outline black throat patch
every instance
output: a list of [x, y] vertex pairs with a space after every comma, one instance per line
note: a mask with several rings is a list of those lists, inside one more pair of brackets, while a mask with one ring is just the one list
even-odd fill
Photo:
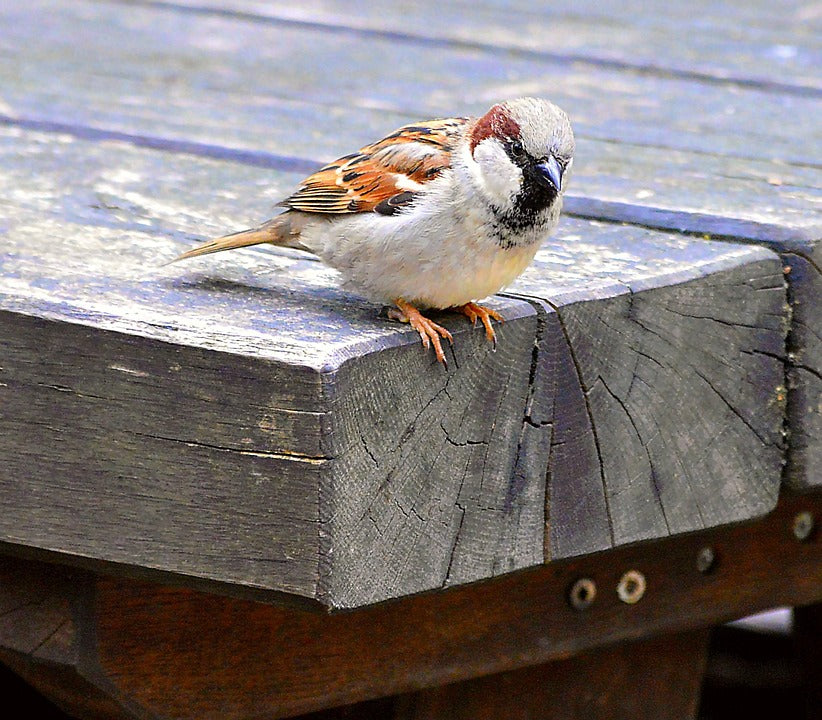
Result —
[[503, 210], [496, 206], [491, 206], [494, 219], [494, 229], [498, 244], [505, 249], [533, 242], [534, 232], [549, 224], [550, 210], [559, 194], [538, 178], [536, 169], [530, 172], [527, 166], [523, 170], [523, 183], [520, 192], [514, 199], [513, 208]]

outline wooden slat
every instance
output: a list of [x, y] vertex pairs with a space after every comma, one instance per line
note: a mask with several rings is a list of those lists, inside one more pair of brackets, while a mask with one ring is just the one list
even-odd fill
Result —
[[[24, 137], [15, 131], [3, 133], [3, 197], [20, 200], [7, 208], [2, 247], [2, 368], [3, 541], [310, 598], [334, 605], [355, 604], [477, 578], [543, 561], [542, 471], [511, 504], [504, 505], [522, 431], [536, 321], [529, 302], [501, 298], [493, 303], [506, 317], [497, 353], [462, 317], [443, 320], [455, 333], [456, 354], [447, 373], [406, 326], [378, 319], [379, 308], [336, 289], [331, 270], [295, 254], [251, 252], [163, 269], [158, 266], [189, 245], [170, 221], [179, 203], [188, 218], [208, 213], [211, 199], [202, 187], [183, 197], [201, 178], [248, 174], [248, 167], [49, 136]], [[166, 183], [177, 187], [166, 204], [158, 193]], [[177, 177], [159, 169], [174, 164]]]
[[[778, 488], [781, 366], [774, 360], [783, 339], [781, 266], [769, 252], [755, 247], [689, 241], [675, 235], [582, 221], [567, 222], [516, 290], [522, 297], [494, 301], [506, 316], [497, 353], [460, 319], [445, 319], [456, 335], [456, 366], [442, 372], [408, 329], [376, 319], [379, 309], [336, 289], [332, 271], [291, 251], [252, 250], [159, 268], [190, 243], [183, 231], [260, 211], [269, 200], [225, 188], [283, 186], [292, 176], [265, 169], [8, 128], [1, 133], [2, 191], [11, 199], [3, 248], [5, 444], [8, 455], [4, 541], [316, 599], [333, 606], [352, 606], [438, 586], [462, 583], [543, 562], [546, 467], [550, 480], [548, 556], [559, 557], [750, 517], [771, 509]], [[624, 433], [635, 423], [650, 463], [641, 467], [626, 466]], [[740, 455], [723, 461], [691, 426], [697, 409], [701, 423]], [[625, 399], [626, 415], [597, 404], [599, 378]], [[729, 357], [747, 372], [744, 385], [729, 383], [721, 366]], [[669, 395], [679, 396], [687, 415], [658, 418]], [[716, 325], [734, 328], [734, 339], [715, 348]], [[603, 370], [601, 352], [620, 348], [619, 365]], [[701, 318], [693, 295], [711, 298], [711, 314]], [[743, 305], [722, 289], [737, 286], [748, 295]], [[696, 409], [691, 389], [711, 397]], [[652, 397], [627, 380], [653, 384]], [[758, 461], [740, 470], [739, 461], [750, 454]], [[667, 327], [653, 324], [663, 311]], [[679, 368], [676, 352], [690, 361]]]
[[[337, 32], [362, 32], [364, 40], [387, 35], [399, 41], [423, 43], [428, 46], [466, 46], [509, 55], [518, 51], [545, 60], [558, 59], [703, 79], [707, 81], [761, 85], [790, 92], [822, 92], [822, 82], [818, 69], [822, 63], [820, 36], [822, 14], [810, 3], [714, 3], [705, 1], [676, 7], [658, 0], [610, 4], [580, 1], [571, 6], [501, 1], [439, 3], [435, 9], [427, 3], [388, 4], [375, 14], [369, 3], [316, 0], [296, 4], [283, 1], [233, 0], [218, 3], [211, 0], [179, 0], [146, 4], [182, 6], [192, 11], [234, 12], [250, 21], [320, 25]], [[698, 31], [686, 32], [695, 17], [699, 18]]]
[[[809, 139], [818, 137], [818, 98], [776, 93], [756, 88], [729, 89], [690, 79], [631, 73], [617, 69], [582, 67], [564, 62], [518, 57], [501, 57], [479, 49], [441, 47], [436, 51], [389, 37], [363, 39], [318, 28], [284, 27], [223, 16], [185, 13], [173, 7], [148, 7], [88, 2], [51, 4], [40, 0], [30, 3], [10, 3], [1, 12], [3, 42], [12, 55], [2, 67], [4, 115], [31, 117], [232, 145], [252, 141], [247, 147], [264, 150], [289, 130], [288, 123], [272, 123], [271, 111], [278, 99], [290, 105], [292, 134], [316, 142], [323, 137], [340, 139], [336, 151], [349, 152], [344, 108], [356, 109], [362, 143], [374, 137], [363, 123], [361, 109], [389, 110], [409, 118], [483, 111], [495, 101], [523, 94], [545, 95], [567, 109], [582, 137], [801, 163], [808, 162]], [[299, 109], [308, 101], [326, 106], [330, 129], [299, 121]], [[85, 53], [75, 53], [77, 36], [85, 38]], [[378, 67], [391, 67], [391, 73], [374, 72]], [[389, 128], [399, 123], [383, 118]], [[246, 133], [256, 127], [254, 140]]]
[[[191, 149], [206, 153], [226, 153], [224, 145], [265, 152], [244, 159], [289, 168], [295, 155], [322, 160], [347, 151], [418, 115], [482, 110], [489, 102], [507, 94], [547, 92], [570, 110], [581, 139], [567, 210], [575, 213], [766, 243], [786, 255], [796, 320], [790, 346], [790, 410], [793, 440], [787, 481], [800, 488], [822, 483], [815, 469], [822, 458], [822, 371], [817, 344], [822, 335], [819, 245], [822, 235], [819, 178], [817, 99], [752, 88], [731, 91], [684, 78], [644, 77], [614, 70], [578, 70], [548, 59], [509, 58], [502, 64], [482, 48], [444, 47], [449, 74], [436, 74], [425, 46], [370, 37], [368, 58], [361, 54], [361, 40], [328, 27], [287, 27], [219, 13], [193, 15], [172, 7], [134, 8], [127, 15], [104, 3], [72, 5], [38, 14], [34, 5], [9, 9], [4, 31], [8, 47], [26, 48], [7, 67], [4, 110], [14, 116], [46, 117], [128, 133], [157, 134], [219, 144]], [[377, 85], [368, 68], [379, 53], [392, 54], [390, 78]], [[85, 32], [93, 48], [88, 62], [73, 52], [73, 37]], [[347, 62], [346, 82], [340, 85], [336, 73], [341, 57]], [[806, 37], [796, 56], [805, 58], [814, 46]], [[780, 11], [788, 24], [804, 10]], [[779, 23], [769, 15], [754, 22], [755, 27]], [[168, 76], [179, 79], [181, 92], [167, 83]], [[69, 96], [61, 91], [66, 85], [78, 89]], [[288, 72], [272, 71], [287, 62]], [[233, 52], [242, 60], [225, 62]]]
[[[532, 265], [510, 290], [524, 297], [541, 299], [557, 317], [547, 316], [537, 361], [554, 362], [537, 371], [535, 395], [544, 403], [532, 409], [532, 417], [552, 424], [553, 434], [547, 493], [550, 511], [545, 553], [554, 558], [652, 537], [700, 529], [738, 512], [736, 520], [765, 511], [774, 503], [782, 454], [782, 414], [786, 393], [783, 383], [784, 284], [772, 254], [757, 248], [755, 262], [738, 264], [754, 248], [736, 245], [738, 255], [716, 255], [718, 243], [692, 242], [639, 229], [603, 224], [593, 234], [589, 224], [570, 220], [542, 249]], [[607, 300], [590, 301], [590, 283], [608, 280]], [[562, 387], [556, 369], [564, 365], [579, 377], [577, 386]], [[595, 277], [588, 274], [592, 266], [599, 268]], [[761, 481], [746, 484], [755, 474]]]
[[[4, 67], [4, 111], [9, 118], [38, 118], [61, 123], [82, 134], [90, 128], [162, 138], [207, 143], [198, 151], [219, 153], [231, 147], [258, 154], [244, 159], [288, 167], [294, 157], [303, 158], [301, 169], [347, 152], [404, 122], [427, 115], [484, 111], [492, 101], [521, 92], [543, 92], [569, 109], [579, 138], [569, 209], [577, 212], [764, 241], [818, 239], [822, 225], [820, 205], [817, 100], [750, 90], [731, 92], [693, 81], [686, 90], [677, 80], [587, 70], [581, 80], [562, 65], [534, 61], [526, 68], [492, 61], [486, 53], [454, 49], [449, 57], [452, 65], [446, 77], [437, 77], [426, 49], [373, 41], [364, 56], [361, 41], [320, 29], [281, 28], [228, 17], [180, 13], [171, 8], [136, 8], [125, 14], [117, 4], [79, 2], [36, 14], [37, 4], [8, 10], [2, 36], [6, 46], [17, 51]], [[380, 53], [405, 52], [408, 62], [391, 61], [401, 75], [375, 79], [368, 69]], [[82, 31], [89, 40], [88, 56], [74, 53], [74, 38]], [[344, 58], [347, 82], [340, 84], [337, 69]]]
[[[298, 713], [426, 688], [567, 658], [618, 642], [702, 628], [775, 606], [817, 604], [822, 597], [822, 541], [819, 533], [800, 543], [790, 530], [797, 513], [822, 514], [819, 492], [783, 497], [776, 512], [758, 521], [630, 546], [548, 565], [485, 582], [330, 616], [158, 585], [99, 576], [76, 576], [67, 591], [82, 597], [71, 605], [74, 643], [44, 666], [27, 668], [31, 682], [47, 683], [57, 667], [77, 675], [93, 688], [74, 691], [76, 706], [91, 705], [98, 700], [89, 689], [98, 688], [123, 707], [126, 715], [143, 718], [218, 718], [228, 720], [292, 716]], [[50, 596], [66, 590], [56, 567], [35, 563], [21, 564], [5, 557], [0, 565], [0, 599], [21, 587], [48, 587]], [[627, 570], [642, 571], [648, 586], [638, 603], [629, 606], [618, 599], [616, 586]], [[593, 578], [598, 590], [594, 603], [584, 611], [576, 610], [568, 603], [568, 591], [578, 578]], [[32, 648], [20, 625], [1, 639], [0, 662]], [[697, 556], [705, 546], [714, 550], [716, 561], [708, 573], [698, 571]], [[31, 605], [27, 614], [32, 624], [51, 612], [52, 604]]]
[[[530, 89], [480, 71], [479, 62], [490, 59], [479, 52], [455, 51], [453, 71], [441, 81], [430, 74], [416, 76], [397, 63], [407, 77], [386, 79], [376, 87], [355, 40], [317, 29], [282, 29], [229, 18], [174, 13], [172, 9], [137, 9], [125, 15], [106, 3], [85, 6], [81, 3], [58, 8], [45, 26], [20, 10], [3, 26], [7, 45], [19, 48], [17, 65], [8, 64], [4, 98], [9, 116], [41, 118], [123, 132], [181, 138], [282, 156], [307, 158], [306, 167], [346, 152], [408, 120], [424, 115], [484, 110], [491, 101], [523, 91], [547, 93], [570, 110], [579, 138], [570, 210], [610, 215], [620, 210], [629, 219], [648, 221], [656, 210], [673, 213], [666, 226], [693, 228], [692, 216], [718, 217], [713, 227], [696, 231], [756, 239], [777, 239], [801, 231], [814, 236], [822, 226], [818, 166], [820, 159], [811, 153], [819, 131], [815, 119], [818, 101], [764, 93], [754, 96], [691, 83], [692, 96], [668, 79], [653, 79], [657, 86], [642, 86], [651, 80], [613, 71], [609, 79], [589, 70], [581, 83], [549, 63], [535, 63], [517, 74], [536, 77]], [[74, 57], [72, 42], [82, 26], [93, 46], [94, 61]], [[407, 65], [420, 70], [429, 59], [424, 49], [409, 47]], [[442, 82], [475, 85], [475, 94], [446, 92]], [[347, 82], [341, 86], [335, 73], [341, 58], [346, 58]], [[162, 73], [181, 79], [180, 90], [168, 89]], [[544, 75], [554, 68], [568, 77], [555, 82]], [[289, 73], [277, 73], [284, 52], [289, 57]], [[226, 63], [227, 54], [236, 50], [241, 61]], [[77, 88], [70, 97], [59, 89], [67, 86]], [[370, 43], [369, 57], [382, 46]], [[116, 74], [100, 72], [101, 67], [118, 69]], [[203, 38], [222, 37], [221, 45]], [[69, 52], [73, 62], [59, 61]], [[156, 34], [167, 26], [168, 37]], [[603, 134], [616, 142], [597, 140]]]

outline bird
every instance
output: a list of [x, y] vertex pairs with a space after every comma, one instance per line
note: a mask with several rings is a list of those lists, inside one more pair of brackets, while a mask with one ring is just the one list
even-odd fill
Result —
[[464, 314], [475, 327], [480, 320], [488, 340], [496, 347], [496, 334], [491, 320], [504, 321], [500, 313], [477, 302], [507, 286], [528, 267], [540, 245], [557, 224], [575, 150], [574, 136], [568, 115], [554, 103], [542, 98], [523, 97], [494, 104], [484, 115], [435, 119], [408, 124], [351, 154], [338, 158], [307, 177], [290, 196], [278, 203], [284, 211], [255, 228], [217, 238], [180, 255], [175, 261], [227, 250], [265, 243], [309, 251], [341, 274], [343, 288], [389, 307], [389, 318], [408, 323], [417, 332], [426, 351], [433, 345], [437, 361], [447, 366], [442, 340], [453, 344], [452, 333], [423, 314], [427, 310], [451, 309]]

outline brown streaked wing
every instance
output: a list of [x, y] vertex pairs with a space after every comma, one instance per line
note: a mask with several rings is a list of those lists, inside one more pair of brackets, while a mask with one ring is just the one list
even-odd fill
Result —
[[[379, 207], [396, 209], [412, 201], [415, 193], [450, 166], [450, 153], [472, 119], [463, 117], [428, 121], [407, 125], [376, 142], [325, 166], [307, 178], [296, 191], [280, 204], [289, 208], [307, 212], [341, 214], [373, 211]], [[397, 197], [394, 203], [388, 202]]]

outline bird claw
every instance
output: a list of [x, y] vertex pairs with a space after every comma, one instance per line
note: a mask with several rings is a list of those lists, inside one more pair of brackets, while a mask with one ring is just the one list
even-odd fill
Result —
[[[426, 350], [433, 346], [437, 360], [447, 368], [447, 361], [442, 346], [441, 339], [446, 339], [453, 346], [453, 336], [447, 329], [425, 317], [412, 305], [401, 299], [395, 300], [397, 307], [388, 309], [388, 318], [408, 323], [417, 331]], [[495, 310], [472, 302], [453, 308], [467, 317], [475, 328], [478, 321], [482, 322], [487, 340], [492, 343], [493, 351], [497, 350], [497, 337], [492, 324], [492, 319], [502, 323], [505, 319]]]
[[418, 333], [425, 349], [429, 349], [433, 343], [436, 359], [447, 368], [448, 364], [442, 347], [441, 338], [447, 339], [453, 346], [453, 336], [447, 329], [435, 323], [421, 314], [416, 308], [403, 300], [396, 299], [397, 309], [391, 308], [388, 312], [389, 317], [396, 320], [409, 323]]
[[469, 318], [475, 328], [478, 319], [481, 321], [484, 327], [487, 340], [492, 342], [494, 351], [497, 346], [496, 334], [491, 323], [491, 318], [503, 323], [504, 319], [497, 311], [472, 302], [454, 308]]

